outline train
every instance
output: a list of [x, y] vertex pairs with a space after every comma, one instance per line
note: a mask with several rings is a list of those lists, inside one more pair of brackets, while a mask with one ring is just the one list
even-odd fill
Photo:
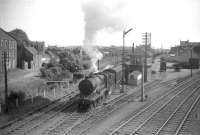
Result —
[[167, 68], [166, 63], [166, 61], [163, 56], [162, 58], [161, 56], [160, 61], [160, 72], [166, 72]]
[[79, 83], [78, 88], [80, 92], [80, 95], [78, 101], [78, 110], [82, 111], [86, 111], [95, 107], [102, 103], [102, 101], [106, 99], [112, 92], [114, 90], [120, 85], [122, 73], [122, 67], [120, 66], [116, 66], [118, 67], [109, 68], [97, 73], [94, 73], [86, 77]]

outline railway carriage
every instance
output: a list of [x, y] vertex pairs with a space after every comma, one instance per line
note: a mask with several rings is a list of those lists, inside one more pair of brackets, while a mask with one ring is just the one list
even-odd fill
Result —
[[122, 72], [120, 67], [114, 67], [116, 68], [111, 68], [104, 70], [104, 71], [93, 74], [87, 77], [79, 83], [80, 99], [79, 97], [78, 105], [78, 109], [81, 110], [87, 110], [91, 108], [95, 107], [99, 104], [101, 104], [103, 100], [107, 98], [117, 86], [118, 82], [119, 84], [119, 79], [121, 79], [121, 72]]

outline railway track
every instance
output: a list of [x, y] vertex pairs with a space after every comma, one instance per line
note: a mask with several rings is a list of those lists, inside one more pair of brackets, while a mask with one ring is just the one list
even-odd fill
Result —
[[[43, 132], [42, 135], [46, 135], [61, 134], [67, 134], [75, 128], [80, 125], [85, 121], [92, 117], [93, 117], [100, 112], [102, 108], [100, 108], [91, 112], [88, 112], [84, 114], [80, 114], [75, 112], [67, 116], [70, 116], [65, 118], [59, 121], [53, 126]], [[109, 101], [108, 105], [103, 108], [103, 110], [108, 109], [109, 109], [109, 106], [113, 105], [117, 106], [117, 102], [118, 102], [128, 96], [126, 95], [125, 94], [118, 97], [113, 99], [114, 100]], [[152, 83], [147, 85], [146, 84], [146, 89], [151, 87], [151, 88], [156, 86], [161, 82], [157, 80]], [[74, 109], [72, 112], [75, 111]], [[124, 103], [124, 100], [123, 101]], [[52, 128], [53, 127], [55, 128]]]
[[[19, 135], [23, 134], [27, 134], [38, 128], [45, 123], [49, 121], [50, 121], [56, 117], [59, 117], [59, 112], [60, 113], [63, 111], [68, 109], [69, 110], [71, 109], [71, 112], [72, 112], [76, 109], [73, 110], [69, 107], [72, 105], [72, 102], [71, 102], [67, 104], [67, 100], [73, 97], [78, 93], [74, 92], [71, 94], [67, 95], [60, 99], [56, 102], [48, 106], [49, 107], [41, 108], [42, 109], [38, 110], [38, 113], [35, 112], [34, 114], [20, 120], [10, 125], [7, 125], [2, 128], [4, 130], [5, 134], [15, 134], [15, 135], [19, 134]], [[68, 115], [63, 117], [64, 116], [60, 116], [61, 117], [59, 121], [59, 122], [55, 124], [61, 125], [59, 123], [63, 123], [63, 120], [69, 119], [70, 115], [72, 118], [73, 119], [75, 115], [76, 114], [72, 113], [68, 113]], [[78, 119], [79, 117], [76, 119], [74, 119], [74, 121]], [[69, 122], [72, 123], [72, 122], [73, 121]], [[79, 115], [78, 113], [77, 115]]]
[[200, 122], [199, 124], [200, 118], [200, 109], [199, 111], [200, 105], [200, 99], [199, 95], [197, 99], [196, 97], [196, 99], [190, 107], [190, 109], [189, 109], [184, 117], [181, 122], [174, 135], [191, 135], [189, 134], [193, 135], [198, 134], [200, 133], [199, 126], [200, 128]]
[[[76, 125], [72, 128], [71, 128], [64, 133], [61, 134], [68, 135], [81, 135], [85, 133], [94, 126], [96, 125], [96, 122], [101, 120], [105, 118], [111, 114], [115, 111], [122, 107], [123, 105], [127, 104], [127, 100], [128, 98], [132, 98], [137, 97], [137, 95], [135, 92], [133, 96], [132, 94], [124, 97], [114, 102], [112, 105], [110, 104], [106, 107], [99, 111], [89, 116], [83, 121]], [[151, 84], [151, 86], [157, 87], [161, 87], [157, 85], [159, 84], [154, 83], [156, 84]], [[149, 90], [150, 92], [150, 89], [147, 89], [147, 91]], [[156, 82], [159, 83], [160, 83], [160, 81]], [[171, 83], [171, 81], [168, 82]], [[165, 87], [167, 86], [162, 86]]]
[[[68, 99], [77, 95], [77, 91], [73, 93], [64, 97], [59, 100], [61, 102], [57, 102], [53, 104], [52, 104], [45, 108], [43, 108], [36, 113], [15, 123], [11, 125], [9, 125], [3, 128], [5, 132], [5, 134], [16, 135], [26, 134], [30, 134], [36, 131], [42, 126], [46, 127], [45, 126], [46, 123], [53, 123], [53, 126], [46, 126], [47, 128], [48, 129], [43, 132], [37, 132], [45, 135], [46, 134], [58, 134], [62, 133], [63, 134], [67, 133], [79, 125], [84, 121], [88, 119], [95, 114], [95, 110], [94, 112], [90, 112], [83, 114], [75, 113], [76, 107], [72, 107], [72, 102], [67, 103], [67, 99]], [[123, 102], [121, 101], [125, 102], [127, 101], [122, 99], [128, 96], [126, 95], [122, 95], [114, 99], [109, 102], [109, 106], [115, 105], [117, 106], [117, 101]], [[145, 86], [146, 89], [154, 88], [155, 87], [159, 87], [158, 84], [162, 84], [160, 80], [157, 80]], [[65, 111], [65, 116], [61, 115], [63, 111], [64, 113]], [[174, 81], [169, 81], [170, 83]], [[110, 107], [105, 107], [108, 108]], [[97, 112], [98, 108], [96, 111]]]
[[[173, 109], [171, 115], [168, 114], [169, 116], [167, 120], [166, 119], [163, 125], [163, 123], [159, 124], [162, 125], [158, 130], [156, 133], [156, 135], [161, 135], [170, 134], [177, 135], [180, 130], [181, 127], [185, 120], [188, 116], [188, 115], [191, 111], [191, 110], [199, 100], [200, 98], [200, 89], [199, 86], [196, 90], [195, 88], [192, 93], [187, 96], [187, 98], [186, 98], [182, 101], [181, 102], [173, 112]], [[170, 113], [168, 109], [166, 113]], [[174, 105], [173, 107], [175, 107]], [[156, 117], [158, 117], [157, 115]]]
[[[199, 80], [198, 81], [194, 79], [187, 83], [186, 82], [187, 86], [183, 85], [181, 87], [177, 87], [173, 90], [159, 98], [134, 115], [130, 118], [123, 122], [119, 125], [114, 128], [109, 134], [110, 135], [122, 135], [127, 134], [125, 135], [144, 134], [156, 134], [157, 132], [164, 131], [163, 128], [168, 128], [166, 126], [167, 125], [169, 126], [170, 124], [166, 124], [169, 122], [166, 122], [169, 117], [176, 117], [175, 121], [184, 116], [185, 115], [177, 115], [181, 113], [177, 113], [182, 109], [185, 109], [191, 105], [198, 95], [199, 93], [200, 95], [199, 87], [197, 87]], [[192, 99], [191, 96], [195, 96]], [[175, 122], [176, 124], [172, 126], [174, 126], [178, 123]], [[191, 90], [192, 88], [192, 92], [191, 94]]]
[[36, 112], [28, 117], [27, 117], [16, 122], [10, 125], [7, 125], [3, 127], [2, 128], [6, 135], [12, 135], [10, 134], [17, 135], [26, 134], [38, 127], [41, 123], [43, 123], [56, 116], [59, 112], [63, 111], [68, 108], [73, 104], [73, 102], [78, 94], [76, 90], [75, 92], [73, 92], [64, 96], [52, 104], [50, 104], [46, 107], [40, 109]]

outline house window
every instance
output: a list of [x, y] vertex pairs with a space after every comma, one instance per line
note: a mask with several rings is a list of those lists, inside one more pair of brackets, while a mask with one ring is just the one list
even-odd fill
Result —
[[6, 51], [7, 47], [7, 40], [4, 40], [4, 48]]
[[16, 49], [15, 45], [16, 47], [16, 45], [14, 41], [13, 42], [13, 49]]
[[9, 43], [6, 39], [5, 42], [5, 49], [9, 49]]
[[10, 49], [13, 49], [13, 42], [11, 41], [9, 42], [10, 46]]
[[5, 47], [5, 40], [2, 40], [2, 48], [4, 51]]
[[15, 49], [14, 45], [15, 45], [13, 40], [12, 43], [12, 49]]
[[12, 49], [15, 49], [15, 44], [13, 40], [12, 43]]
[[17, 45], [15, 41], [13, 41], [14, 49], [17, 49]]
[[7, 48], [10, 49], [10, 41], [7, 41]]
[[4, 48], [3, 47], [3, 40], [1, 40], [0, 45], [0, 49]]

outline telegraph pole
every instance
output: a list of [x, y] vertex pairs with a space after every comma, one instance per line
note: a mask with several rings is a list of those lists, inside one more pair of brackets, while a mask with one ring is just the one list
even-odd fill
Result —
[[147, 31], [145, 34], [145, 57], [144, 66], [145, 64], [144, 73], [144, 80], [146, 83], [147, 79]]
[[147, 47], [149, 46], [150, 48], [151, 44], [151, 33], [146, 33], [148, 32], [144, 33], [143, 34], [143, 38], [144, 42], [143, 40], [144, 44], [145, 48], [144, 47], [145, 51], [144, 49], [145, 53], [144, 64], [144, 82], [148, 81], [147, 80]]
[[142, 60], [142, 72], [141, 85], [141, 102], [145, 101], [144, 100], [144, 60]]
[[8, 96], [8, 92], [7, 79], [7, 54], [5, 50], [4, 55], [4, 74], [5, 88], [5, 113], [8, 113], [8, 101], [7, 100]]
[[190, 53], [190, 62], [191, 74], [190, 72], [192, 78], [192, 73], [193, 75], [192, 71], [192, 67], [193, 69], [192, 65], [193, 67], [192, 60], [192, 50], [193, 50], [191, 46]]
[[100, 60], [98, 58], [97, 64], [98, 62], [98, 72], [100, 70], [100, 66], [99, 68], [100, 64]]

